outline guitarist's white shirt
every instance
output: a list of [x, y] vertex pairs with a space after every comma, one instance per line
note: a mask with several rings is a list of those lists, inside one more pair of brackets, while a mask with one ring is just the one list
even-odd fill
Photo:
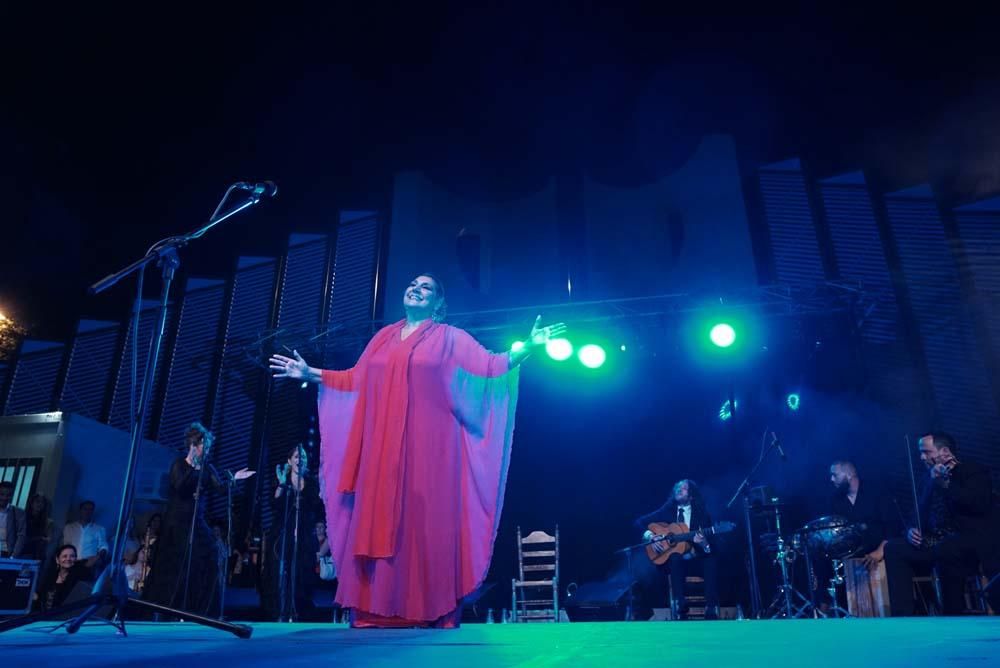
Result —
[[[700, 530], [701, 527], [691, 527], [691, 518], [692, 508], [690, 504], [681, 506], [677, 506], [678, 512], [682, 515], [684, 524], [692, 531]], [[706, 554], [711, 552], [710, 544], [706, 541], [704, 545], [697, 546]], [[678, 517], [678, 521], [682, 520]]]
[[[696, 528], [691, 526], [691, 515], [692, 509], [690, 504], [683, 506], [677, 506], [678, 511], [683, 514], [683, 523], [688, 526], [690, 530], [695, 530]], [[681, 518], [678, 518], [678, 521], [681, 521]]]

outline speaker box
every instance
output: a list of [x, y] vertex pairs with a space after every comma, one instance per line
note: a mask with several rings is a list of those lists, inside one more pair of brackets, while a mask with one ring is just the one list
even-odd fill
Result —
[[564, 607], [570, 621], [621, 621], [625, 620], [627, 609], [628, 584], [620, 581], [601, 581], [581, 584], [565, 598]]
[[32, 560], [10, 559], [0, 559], [0, 615], [22, 615], [30, 612], [37, 585], [40, 562]]

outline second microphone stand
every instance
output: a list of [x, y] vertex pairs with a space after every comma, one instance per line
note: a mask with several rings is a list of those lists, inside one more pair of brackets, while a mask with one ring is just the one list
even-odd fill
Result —
[[[303, 467], [297, 475], [303, 487], [300, 491], [289, 473], [289, 483], [283, 485], [285, 498], [284, 505], [284, 517], [280, 547], [279, 572], [279, 621], [292, 622], [297, 620], [298, 613], [296, 603], [296, 596], [299, 534], [301, 511], [301, 499], [306, 490], [305, 470]], [[289, 512], [290, 508], [294, 508], [294, 517], [291, 523], [292, 537], [291, 555], [288, 554]], [[294, 503], [291, 503], [291, 495], [294, 495]]]
[[749, 556], [751, 607], [753, 619], [759, 618], [762, 608], [762, 604], [757, 567], [755, 546], [751, 519], [751, 502], [749, 496], [752, 480], [770, 452], [778, 446], [778, 440], [775, 436], [767, 448], [762, 451], [760, 456], [749, 473], [740, 484], [726, 505], [727, 508], [731, 507], [738, 498], [742, 497], [743, 501]]

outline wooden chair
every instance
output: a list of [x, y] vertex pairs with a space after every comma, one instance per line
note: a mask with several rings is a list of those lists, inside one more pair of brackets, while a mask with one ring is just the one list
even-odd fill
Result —
[[[688, 575], [685, 578], [685, 600], [688, 606], [687, 618], [692, 620], [705, 619], [706, 605], [706, 599], [704, 595], [704, 577]], [[677, 600], [673, 591], [671, 580], [667, 578], [670, 608], [670, 620], [675, 619], [678, 614]]]
[[519, 577], [512, 580], [512, 622], [536, 622], [541, 621], [558, 622], [560, 617], [558, 595], [559, 565], [559, 530], [557, 524], [554, 536], [541, 531], [534, 531], [522, 538], [521, 527], [517, 527], [517, 541]]

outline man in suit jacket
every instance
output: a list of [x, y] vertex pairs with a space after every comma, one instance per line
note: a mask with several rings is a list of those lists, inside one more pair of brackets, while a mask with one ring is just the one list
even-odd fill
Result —
[[20, 557], [24, 549], [27, 529], [25, 511], [12, 505], [14, 486], [10, 481], [0, 482], [0, 557], [6, 557], [16, 558]]
[[980, 552], [991, 538], [992, 526], [992, 483], [989, 469], [974, 462], [958, 459], [958, 449], [954, 437], [937, 431], [922, 437], [918, 442], [919, 454], [928, 471], [920, 497], [920, 515], [922, 531], [916, 527], [908, 528], [906, 537], [889, 540], [884, 549], [892, 615], [897, 616], [913, 615], [912, 578], [916, 564], [936, 565], [940, 579], [943, 614], [956, 615], [964, 611], [964, 577], [973, 571]]
[[[702, 566], [705, 589], [706, 608], [705, 619], [717, 619], [719, 612], [718, 579], [718, 561], [709, 538], [699, 533], [694, 539], [693, 549], [682, 555], [673, 553], [662, 567], [668, 571], [673, 598], [670, 602], [674, 619], [686, 619], [688, 612], [685, 591], [685, 579], [691, 564], [696, 563]], [[671, 497], [663, 506], [635, 520], [636, 528], [645, 530], [643, 540], [651, 540], [655, 535], [647, 528], [650, 523], [683, 523], [693, 530], [712, 527], [713, 522], [697, 486], [692, 480], [684, 479], [675, 483]], [[654, 550], [661, 552], [668, 548], [666, 543], [653, 543]]]

